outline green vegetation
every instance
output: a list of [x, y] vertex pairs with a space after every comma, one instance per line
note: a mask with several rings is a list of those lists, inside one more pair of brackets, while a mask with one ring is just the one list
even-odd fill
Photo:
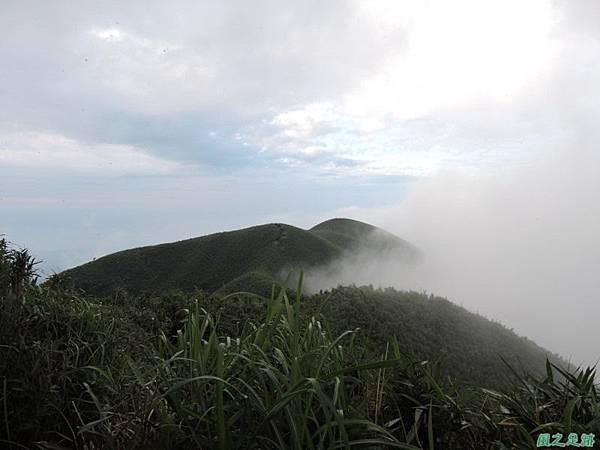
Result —
[[[203, 298], [206, 293], [217, 298], [235, 292], [248, 292], [271, 298], [274, 283], [290, 285], [276, 276], [296, 267], [313, 267], [328, 262], [353, 249], [372, 252], [399, 251], [399, 256], [414, 257], [417, 253], [411, 245], [393, 235], [366, 223], [345, 219], [333, 219], [324, 222], [307, 231], [281, 224], [265, 225], [168, 244], [129, 250], [110, 255], [61, 274], [92, 297], [109, 296], [117, 289], [125, 290], [132, 298], [128, 301], [137, 305], [139, 295], [150, 296], [176, 290]], [[348, 329], [360, 328], [362, 341], [369, 356], [376, 357], [391, 339], [396, 338], [404, 352], [409, 352], [418, 359], [442, 358], [445, 362], [444, 374], [464, 382], [496, 387], [507, 383], [506, 369], [498, 355], [521, 370], [537, 374], [543, 370], [547, 352], [525, 338], [521, 338], [499, 324], [495, 324], [444, 299], [415, 292], [399, 292], [393, 289], [374, 289], [370, 287], [345, 287], [303, 298], [302, 316], [307, 320], [316, 314], [325, 317], [335, 333], [342, 333]], [[249, 317], [245, 315], [238, 317], [260, 322], [262, 312]], [[559, 358], [549, 355], [553, 362], [560, 362]], [[228, 304], [221, 309], [230, 309], [232, 305]]]
[[384, 348], [390, 339], [396, 339], [404, 353], [410, 352], [415, 359], [442, 360], [444, 369], [443, 373], [462, 382], [496, 387], [505, 385], [510, 382], [507, 369], [501, 358], [522, 372], [541, 374], [544, 370], [546, 358], [558, 364], [564, 364], [558, 356], [549, 353], [529, 339], [519, 336], [502, 325], [475, 314], [443, 298], [415, 292], [400, 292], [393, 289], [374, 289], [370, 287], [340, 287], [332, 291], [315, 295], [305, 300], [305, 308], [309, 315], [319, 313], [328, 319], [336, 334], [348, 329], [361, 328], [361, 334], [372, 355]]
[[187, 292], [201, 289], [207, 292], [224, 291], [224, 286], [230, 283], [234, 286], [243, 284], [249, 275], [255, 281], [260, 278], [267, 283], [268, 293], [273, 282], [282, 282], [279, 277], [282, 272], [321, 266], [333, 261], [347, 252], [361, 248], [372, 248], [376, 251], [384, 248], [396, 250], [405, 257], [413, 257], [417, 252], [410, 244], [386, 232], [370, 225], [347, 219], [331, 219], [307, 231], [286, 224], [269, 224], [228, 232], [224, 232], [178, 242], [126, 250], [109, 255], [64, 272], [77, 286], [92, 295], [107, 295], [120, 287], [132, 293], [154, 293], [177, 289]]
[[402, 250], [407, 256], [414, 256], [417, 250], [407, 242], [390, 233], [369, 224], [353, 220], [341, 218], [334, 218], [321, 223], [313, 227], [309, 231], [335, 244], [344, 249], [354, 249], [362, 246], [366, 246], [374, 250], [381, 250], [382, 248]]
[[[0, 239], [0, 447], [12, 449], [185, 449], [189, 448], [262, 449], [404, 448], [414, 449], [531, 449], [539, 433], [600, 433], [600, 407], [594, 369], [568, 370], [547, 360], [541, 374], [524, 375], [520, 368], [504, 365], [512, 383], [494, 388], [462, 383], [448, 374], [452, 365], [469, 363], [471, 371], [486, 370], [477, 361], [423, 360], [411, 347], [451, 328], [458, 334], [431, 342], [430, 346], [466, 346], [462, 339], [485, 339], [481, 344], [501, 354], [508, 348], [526, 358], [537, 348], [497, 324], [491, 324], [442, 299], [416, 294], [366, 288], [343, 288], [308, 298], [284, 289], [267, 299], [250, 294], [215, 296], [170, 293], [134, 297], [121, 290], [103, 298], [89, 299], [67, 286], [60, 275], [52, 277], [42, 286], [36, 285], [34, 261], [25, 250], [12, 250]], [[397, 320], [408, 325], [393, 327], [392, 315], [402, 314]], [[411, 326], [424, 332], [410, 341]], [[190, 315], [182, 314], [181, 307], [188, 307]], [[379, 350], [369, 343], [380, 341]]]

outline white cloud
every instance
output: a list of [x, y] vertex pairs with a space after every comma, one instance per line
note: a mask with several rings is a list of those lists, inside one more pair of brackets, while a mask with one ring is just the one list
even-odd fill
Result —
[[[148, 114], [165, 114], [225, 106], [238, 113], [264, 113], [266, 109], [292, 105], [309, 97], [316, 103], [336, 96], [354, 86], [384, 58], [390, 47], [397, 48], [402, 45], [403, 29], [389, 28], [384, 33], [376, 18], [360, 12], [355, 1], [291, 3], [257, 1], [250, 4], [244, 2], [222, 3], [190, 2], [180, 9], [160, 4], [146, 6], [135, 17], [127, 7], [117, 5], [93, 16], [87, 15], [85, 7], [44, 11], [51, 21], [55, 14], [70, 17], [69, 23], [53, 36], [44, 36], [50, 40], [60, 38], [61, 50], [52, 54], [68, 65], [72, 84], [85, 90], [104, 86], [108, 97], [126, 101], [129, 108]], [[31, 34], [43, 34], [45, 30], [34, 29]]]
[[115, 28], [108, 28], [104, 29], [95, 29], [91, 31], [91, 34], [101, 39], [106, 41], [113, 42], [121, 41], [124, 39], [124, 35], [119, 29]]
[[115, 94], [126, 99], [133, 108], [152, 114], [192, 109], [202, 105], [212, 94], [208, 88], [214, 83], [215, 69], [213, 63], [192, 48], [183, 46], [177, 43], [157, 38], [141, 36], [131, 32], [115, 28], [98, 29], [94, 27], [89, 34], [99, 42], [82, 40], [76, 52], [82, 56], [89, 54], [94, 56], [87, 59], [88, 66], [86, 75], [96, 78]]
[[153, 156], [134, 146], [98, 143], [85, 143], [59, 134], [33, 131], [5, 131], [0, 133], [0, 162], [3, 170], [11, 170], [16, 167], [41, 169], [69, 173], [84, 173], [100, 175], [152, 175], [172, 173], [181, 169], [181, 165], [177, 163]]
[[[533, 96], [538, 103], [541, 99], [539, 84], [548, 83], [548, 73], [554, 73], [558, 55], [567, 56], [562, 45], [566, 35], [557, 34], [558, 10], [546, 1], [519, 2], [513, 1], [500, 3], [463, 0], [456, 2], [410, 2], [378, 1], [361, 3], [359, 15], [369, 18], [375, 29], [384, 36], [392, 30], [403, 29], [407, 44], [400, 46], [394, 41], [382, 40], [385, 56], [380, 64], [373, 66], [362, 82], [326, 101], [301, 104], [275, 112], [269, 128], [253, 127], [248, 130], [249, 140], [265, 150], [284, 154], [287, 161], [313, 154], [329, 155], [332, 160], [343, 158], [362, 162], [341, 169], [351, 175], [360, 172], [378, 175], [429, 175], [444, 167], [475, 167], [482, 162], [496, 160], [499, 154], [527, 152], [525, 147], [511, 142], [517, 135], [516, 128], [533, 121], [538, 129], [529, 136], [518, 135], [522, 139], [533, 139], [543, 126], [540, 111], [524, 111], [523, 106]], [[501, 120], [507, 130], [513, 124], [513, 136], [491, 144], [484, 133], [498, 126], [485, 120]], [[314, 170], [324, 170], [322, 160], [315, 160]], [[422, 121], [430, 122], [430, 128], [422, 127]], [[448, 133], [448, 123], [456, 129]], [[556, 130], [543, 130], [549, 136]]]
[[287, 111], [277, 114], [273, 119], [271, 123], [282, 128], [283, 135], [289, 138], [301, 138], [312, 137], [321, 127], [336, 124], [341, 118], [336, 112], [331, 103], [316, 103], [306, 105], [300, 109]]
[[425, 261], [413, 271], [390, 261], [375, 272], [369, 264], [358, 265], [352, 260], [339, 262], [339, 276], [346, 279], [328, 279], [330, 285], [348, 281], [351, 276], [363, 282], [433, 292], [504, 323], [552, 350], [573, 358], [574, 363], [594, 364], [599, 357], [596, 320], [600, 311], [597, 300], [600, 295], [600, 178], [598, 174], [600, 162], [596, 139], [580, 145], [578, 149], [544, 149], [533, 156], [527, 165], [504, 167], [500, 170], [472, 172], [447, 171], [414, 183], [405, 198], [394, 206], [370, 208], [348, 208], [337, 211], [337, 215], [348, 216], [379, 225], [412, 242], [424, 251]]
[[[500, 110], [498, 120], [507, 122], [535, 84], [552, 73], [564, 40], [573, 30], [557, 30], [556, 23], [565, 6], [538, 0], [528, 2], [434, 1], [377, 1], [282, 4], [275, 2], [192, 3], [180, 8], [158, 4], [149, 5], [134, 14], [128, 8], [116, 3], [99, 14], [89, 15], [85, 8], [62, 8], [40, 11], [48, 16], [48, 23], [64, 23], [58, 30], [35, 27], [22, 16], [1, 25], [20, 42], [49, 43], [38, 51], [50, 60], [47, 66], [65, 68], [56, 78], [36, 74], [35, 85], [47, 86], [54, 102], [56, 93], [73, 105], [120, 111], [127, 114], [170, 118], [200, 111], [212, 113], [240, 136], [240, 154], [246, 146], [277, 153], [291, 160], [313, 157], [315, 172], [322, 168], [324, 158], [362, 161], [362, 165], [345, 165], [349, 176], [360, 166], [375, 174], [427, 174], [449, 162], [459, 164], [456, 151], [464, 151], [464, 165], [474, 164], [473, 149], [486, 144], [480, 140], [462, 149], [461, 142], [446, 142], [443, 150], [437, 142], [442, 135], [437, 122], [428, 130], [418, 127], [419, 137], [411, 129], [413, 121], [445, 116], [450, 121], [470, 110], [477, 126], [477, 110]], [[10, 53], [4, 59], [8, 66], [19, 67], [19, 55]], [[486, 130], [479, 130], [468, 129], [475, 137]], [[36, 60], [32, 46], [28, 60]], [[13, 24], [22, 22], [24, 26], [16, 29]], [[16, 85], [11, 92], [23, 91]]]
[[347, 96], [345, 106], [353, 114], [390, 115], [402, 119], [419, 117], [444, 108], [461, 107], [484, 100], [507, 101], [530, 82], [541, 75], [555, 56], [557, 48], [551, 33], [556, 23], [555, 11], [550, 3], [543, 0], [526, 2], [515, 1], [495, 2], [471, 0], [462, 0], [453, 2], [374, 2], [369, 9], [374, 9], [379, 20], [397, 18], [408, 30], [406, 52], [396, 52], [391, 50], [386, 64], [372, 73], [362, 86]]

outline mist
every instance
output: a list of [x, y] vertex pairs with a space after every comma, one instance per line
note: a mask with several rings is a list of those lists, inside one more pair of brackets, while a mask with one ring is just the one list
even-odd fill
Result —
[[354, 218], [378, 225], [417, 246], [423, 252], [420, 261], [409, 264], [401, 258], [358, 251], [315, 273], [306, 274], [312, 289], [321, 289], [348, 283], [393, 286], [400, 289], [423, 291], [446, 297], [470, 310], [500, 322], [575, 363], [596, 363], [600, 356], [598, 322], [600, 315], [600, 179], [600, 155], [593, 146], [582, 144], [575, 150], [548, 150], [535, 153], [519, 164], [507, 165], [503, 170], [491, 169], [477, 172], [449, 171], [414, 183], [405, 198], [395, 206], [373, 209], [354, 209], [345, 211]]
[[[362, 237], [359, 247], [349, 248], [345, 250], [341, 257], [325, 265], [304, 269], [305, 280], [302, 288], [309, 293], [314, 293], [341, 285], [374, 285], [378, 287], [401, 286], [407, 286], [414, 281], [416, 272], [424, 261], [422, 251], [410, 243], [402, 240], [394, 243], [396, 239], [383, 230], [376, 229], [368, 235]], [[284, 279], [286, 274], [291, 272], [287, 268], [280, 273]]]
[[419, 263], [407, 266], [405, 262], [359, 254], [349, 255], [314, 276], [322, 287], [356, 280], [356, 284], [371, 284], [423, 291], [446, 297], [470, 310], [498, 321], [577, 364], [596, 364], [600, 358], [598, 319], [600, 315], [600, 131], [597, 121], [599, 114], [597, 75], [600, 71], [597, 57], [600, 41], [596, 25], [600, 12], [597, 1], [567, 4], [555, 31], [556, 56], [544, 72], [517, 95], [492, 105], [481, 103], [471, 108], [438, 113], [438, 128], [448, 125], [452, 131], [446, 140], [448, 146], [458, 151], [470, 144], [484, 152], [506, 155], [506, 159], [485, 165], [484, 159], [470, 167], [447, 167], [411, 183], [405, 195], [389, 206], [368, 208], [354, 207], [337, 210], [335, 214], [368, 222], [391, 232], [417, 246], [424, 255]]

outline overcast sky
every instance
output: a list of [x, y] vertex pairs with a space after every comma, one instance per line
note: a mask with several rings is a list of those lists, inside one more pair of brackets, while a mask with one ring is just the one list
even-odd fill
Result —
[[[566, 355], [588, 360], [600, 357], [591, 345], [580, 351], [576, 339], [598, 341], [600, 258], [600, 148], [600, 1], [580, 1], [316, 1], [32, 2], [3, 0], [0, 23], [0, 232], [44, 259], [44, 272], [56, 271], [122, 248], [175, 240], [277, 220], [305, 227], [334, 216], [349, 216], [380, 225], [430, 251], [443, 273], [424, 287], [501, 321]], [[467, 292], [456, 287], [477, 277], [477, 287]], [[485, 289], [505, 294], [483, 299]]]

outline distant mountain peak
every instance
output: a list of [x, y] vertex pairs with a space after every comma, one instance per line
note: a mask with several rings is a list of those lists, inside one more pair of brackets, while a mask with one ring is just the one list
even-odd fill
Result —
[[159, 292], [171, 289], [190, 291], [198, 289], [214, 292], [238, 278], [261, 275], [263, 284], [268, 281], [269, 285], [277, 280], [282, 270], [295, 269], [304, 270], [325, 265], [358, 248], [371, 247], [391, 249], [410, 256], [414, 249], [410, 244], [394, 235], [370, 224], [347, 218], [333, 218], [320, 223], [307, 230], [283, 223], [274, 223], [255, 226], [243, 229], [217, 233], [181, 241], [125, 250], [102, 257], [64, 272], [78, 286], [91, 294], [105, 295], [120, 287], [133, 292]]

